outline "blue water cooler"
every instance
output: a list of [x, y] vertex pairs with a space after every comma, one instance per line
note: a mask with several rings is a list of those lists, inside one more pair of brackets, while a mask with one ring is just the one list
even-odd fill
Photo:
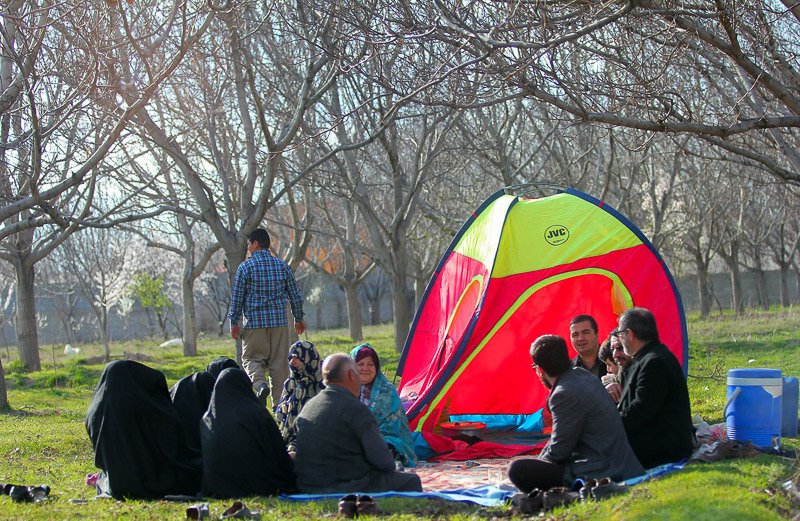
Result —
[[798, 378], [794, 377], [783, 377], [783, 384], [782, 409], [782, 420], [781, 437], [797, 437], [798, 433]]
[[728, 371], [727, 382], [727, 401], [724, 413], [728, 439], [740, 441], [751, 441], [754, 445], [762, 447], [771, 447], [779, 444], [782, 430], [782, 399], [784, 384], [780, 369], [753, 368], [751, 369], [732, 369]]

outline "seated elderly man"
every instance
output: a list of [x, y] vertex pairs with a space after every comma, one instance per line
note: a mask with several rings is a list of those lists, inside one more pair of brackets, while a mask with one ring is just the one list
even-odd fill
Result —
[[537, 458], [523, 458], [512, 461], [508, 470], [509, 480], [526, 495], [536, 488], [544, 490], [557, 486], [570, 485], [576, 478], [591, 479], [609, 477], [616, 481], [627, 479], [645, 473], [627, 441], [620, 417], [611, 398], [598, 378], [582, 368], [571, 368], [565, 340], [557, 335], [545, 335], [536, 339], [531, 347], [531, 356], [537, 376], [550, 391], [548, 403], [553, 419], [551, 438]]
[[305, 404], [296, 420], [296, 452], [295, 467], [300, 491], [314, 493], [347, 492], [422, 491], [421, 480], [416, 474], [396, 471], [393, 458], [380, 432], [377, 422], [369, 410], [358, 398], [361, 386], [354, 360], [345, 353], [336, 353], [328, 356], [323, 362], [322, 373], [326, 388]]
[[633, 450], [643, 465], [648, 468], [690, 457], [694, 446], [694, 438], [687, 384], [680, 363], [667, 347], [660, 343], [655, 317], [649, 310], [642, 308], [630, 308], [619, 317], [619, 325], [615, 334], [620, 340], [626, 355], [632, 357], [632, 362], [625, 368], [622, 386], [622, 394], [618, 406], [624, 427]]

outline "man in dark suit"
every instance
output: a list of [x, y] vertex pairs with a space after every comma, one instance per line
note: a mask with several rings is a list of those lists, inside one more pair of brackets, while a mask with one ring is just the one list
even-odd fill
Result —
[[644, 470], [637, 460], [627, 440], [620, 418], [613, 401], [598, 378], [582, 368], [571, 368], [565, 339], [554, 335], [544, 335], [535, 340], [531, 348], [531, 355], [536, 373], [544, 385], [551, 390], [548, 403], [553, 419], [551, 438], [537, 458], [522, 458], [511, 462], [508, 472], [510, 480], [524, 493], [529, 493], [535, 488], [545, 490], [555, 486], [570, 484], [577, 478], [589, 479], [607, 477], [617, 481], [643, 474]]
[[626, 355], [634, 358], [625, 370], [622, 395], [618, 406], [629, 441], [640, 462], [647, 468], [687, 458], [691, 455], [694, 444], [688, 389], [681, 366], [676, 358], [659, 340], [655, 318], [649, 310], [642, 308], [631, 308], [619, 317], [619, 326], [614, 334], [620, 339]]

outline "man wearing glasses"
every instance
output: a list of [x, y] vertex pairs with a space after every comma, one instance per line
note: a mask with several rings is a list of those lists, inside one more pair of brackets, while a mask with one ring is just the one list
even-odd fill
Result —
[[641, 464], [647, 468], [689, 457], [693, 449], [693, 437], [688, 390], [680, 364], [673, 354], [659, 340], [655, 318], [649, 310], [642, 308], [631, 308], [619, 317], [619, 326], [615, 332], [621, 343], [625, 354], [633, 358], [624, 371], [622, 394], [618, 407], [630, 443]]
[[536, 458], [522, 458], [511, 461], [508, 470], [509, 479], [522, 493], [529, 494], [535, 489], [546, 490], [552, 487], [571, 485], [576, 478], [589, 479], [609, 477], [616, 482], [643, 474], [643, 469], [637, 460], [626, 438], [621, 420], [612, 400], [605, 391], [599, 379], [581, 368], [571, 367], [565, 340], [557, 335], [543, 335], [534, 341], [530, 350], [534, 370], [544, 386], [550, 390], [547, 403], [553, 417], [552, 435], [542, 451]]

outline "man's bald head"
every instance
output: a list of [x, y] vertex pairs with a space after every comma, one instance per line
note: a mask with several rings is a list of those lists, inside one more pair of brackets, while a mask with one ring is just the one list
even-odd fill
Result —
[[[334, 353], [325, 358], [322, 365], [322, 370], [323, 380], [325, 385], [334, 384], [340, 385], [353, 391], [353, 387], [355, 387], [354, 395], [359, 395], [360, 385], [357, 375], [355, 361], [348, 355], [344, 353]], [[353, 382], [357, 383], [357, 387], [353, 386]]]

